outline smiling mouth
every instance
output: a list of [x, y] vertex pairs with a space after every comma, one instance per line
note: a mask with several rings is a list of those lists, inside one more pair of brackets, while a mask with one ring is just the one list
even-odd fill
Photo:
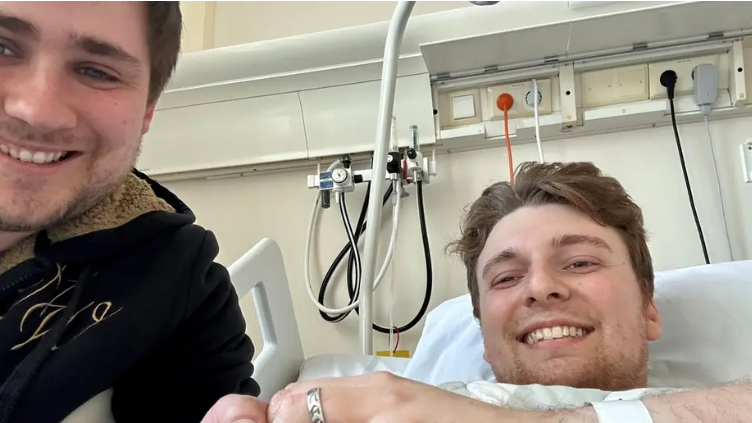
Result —
[[36, 151], [0, 143], [0, 153], [17, 160], [21, 162], [37, 164], [38, 165], [48, 165], [62, 162], [75, 156], [78, 153], [71, 151]]
[[550, 327], [537, 329], [526, 334], [517, 339], [519, 341], [531, 345], [546, 341], [570, 338], [582, 338], [593, 332], [593, 329], [571, 326], [554, 326]]

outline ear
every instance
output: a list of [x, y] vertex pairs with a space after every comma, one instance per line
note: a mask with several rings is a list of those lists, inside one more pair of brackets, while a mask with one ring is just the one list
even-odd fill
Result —
[[149, 131], [151, 122], [153, 118], [155, 109], [155, 106], [149, 106], [146, 110], [143, 121], [142, 126], [141, 135], [143, 136]]
[[660, 315], [655, 305], [653, 300], [651, 299], [645, 308], [646, 328], [646, 337], [648, 341], [654, 341], [660, 338], [662, 333], [662, 329], [660, 319]]

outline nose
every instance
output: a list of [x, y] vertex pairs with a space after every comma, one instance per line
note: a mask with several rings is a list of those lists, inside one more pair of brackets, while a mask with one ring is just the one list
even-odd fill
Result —
[[37, 131], [42, 132], [47, 132], [75, 128], [77, 117], [71, 106], [72, 100], [64, 85], [64, 72], [51, 65], [39, 64], [25, 66], [9, 78], [1, 82], [5, 91], [4, 110], [6, 115], [26, 123]]
[[530, 273], [526, 286], [525, 301], [526, 306], [530, 307], [536, 304], [543, 305], [547, 305], [559, 302], [566, 301], [570, 296], [570, 291], [567, 285], [553, 272], [546, 269], [537, 269]]

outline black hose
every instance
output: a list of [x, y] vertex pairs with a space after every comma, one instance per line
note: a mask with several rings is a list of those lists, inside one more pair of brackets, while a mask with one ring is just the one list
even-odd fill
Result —
[[[368, 205], [368, 196], [371, 187], [369, 182], [361, 214], [351, 241], [341, 251], [329, 269], [319, 290], [319, 303], [323, 304], [326, 290], [336, 269], [345, 255], [349, 252], [347, 280], [349, 299], [349, 306], [359, 299], [360, 283], [362, 272], [359, 268], [360, 257], [357, 245], [360, 237], [365, 231], [367, 223], [365, 219]], [[419, 216], [426, 268], [426, 289], [423, 301], [419, 310], [415, 317], [405, 325], [397, 328], [387, 328], [373, 323], [373, 329], [379, 333], [388, 334], [393, 332], [404, 333], [416, 326], [426, 314], [432, 294], [432, 262], [426, 224], [422, 182], [417, 182], [417, 189]], [[341, 321], [349, 315], [350, 311], [337, 315], [331, 315], [320, 311], [320, 315], [327, 321], [334, 323]], [[349, 219], [343, 195], [341, 199], [340, 208], [346, 228], [350, 227]], [[388, 201], [393, 190], [391, 184], [383, 199], [383, 206]], [[359, 308], [355, 307], [354, 311], [359, 315]], [[348, 230], [348, 239], [351, 234]], [[355, 269], [352, 268], [355, 263]]]
[[393, 332], [404, 333], [416, 326], [422, 319], [426, 313], [430, 302], [432, 291], [432, 266], [430, 248], [428, 239], [423, 198], [423, 190], [422, 181], [417, 183], [417, 189], [419, 216], [426, 269], [426, 289], [423, 301], [419, 310], [415, 317], [405, 325], [394, 329], [382, 327], [374, 323], [372, 328], [380, 333], [389, 334]]
[[[347, 209], [344, 192], [339, 197], [340, 203], [340, 212], [343, 223], [345, 227], [349, 243], [351, 245], [351, 249], [354, 253], [355, 257], [355, 270], [358, 274], [362, 273], [361, 263], [359, 249], [357, 248], [358, 242], [358, 238], [355, 237]], [[354, 290], [350, 291], [356, 293], [360, 291], [360, 279], [357, 279], [355, 283]]]
[[[328, 286], [337, 268], [344, 258], [346, 254], [350, 253], [348, 271], [348, 293], [350, 300], [348, 305], [353, 304], [359, 298], [359, 291], [353, 282], [352, 275], [354, 260], [355, 256], [352, 250], [352, 246], [349, 241], [341, 250], [328, 270], [319, 289], [318, 300], [320, 304], [324, 304], [324, 300]], [[356, 244], [365, 231], [367, 226], [366, 219], [371, 183], [370, 181], [367, 186], [364, 202], [355, 231], [354, 236]], [[319, 312], [322, 318], [327, 321], [333, 323], [340, 322], [350, 314], [350, 311], [344, 313], [333, 315], [320, 311]], [[383, 198], [382, 205], [385, 205], [389, 200], [393, 189], [390, 184]]]
[[684, 180], [692, 213], [696, 226], [703, 254], [706, 264], [710, 264], [709, 256], [702, 228], [699, 219], [695, 204], [691, 186], [689, 179], [679, 135], [675, 116], [674, 101], [672, 97], [669, 97], [670, 111], [673, 129], [674, 133]]

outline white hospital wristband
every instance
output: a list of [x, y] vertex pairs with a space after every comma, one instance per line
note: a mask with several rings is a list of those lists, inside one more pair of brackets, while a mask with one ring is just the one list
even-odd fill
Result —
[[652, 417], [642, 402], [638, 400], [614, 400], [610, 401], [595, 402], [591, 403], [596, 413], [599, 423], [653, 423]]

